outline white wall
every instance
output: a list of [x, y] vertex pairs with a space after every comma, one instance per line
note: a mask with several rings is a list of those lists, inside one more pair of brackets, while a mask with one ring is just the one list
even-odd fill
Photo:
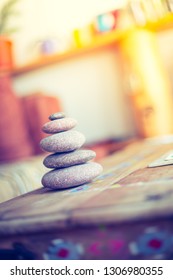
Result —
[[[68, 115], [77, 118], [79, 124], [77, 128], [85, 134], [88, 142], [99, 140], [111, 137], [124, 137], [134, 134], [134, 129], [131, 115], [129, 111], [128, 101], [125, 96], [121, 87], [121, 80], [115, 49], [108, 49], [94, 54], [89, 54], [79, 58], [57, 64], [34, 71], [14, 79], [14, 86], [18, 95], [23, 95], [40, 90], [49, 94], [57, 95], [61, 98], [64, 108]], [[16, 25], [21, 25], [21, 30], [13, 37], [15, 44], [15, 56], [18, 64], [22, 64], [32, 59], [32, 48], [34, 43], [40, 39], [50, 36], [56, 36], [69, 33], [75, 28], [87, 23], [96, 15], [107, 10], [117, 7], [125, 1], [111, 0], [21, 0], [19, 7], [21, 15], [16, 21]]]
[[97, 53], [97, 55], [88, 55], [82, 58], [78, 59], [45, 68], [41, 70], [22, 76], [14, 81], [15, 88], [19, 95], [24, 95], [36, 91], [41, 91], [53, 95], [58, 95], [62, 100], [64, 108], [68, 115], [76, 118], [79, 122], [78, 129], [85, 134], [88, 142], [99, 140], [111, 137], [125, 137], [131, 135], [133, 132], [133, 127], [128, 105], [126, 98], [122, 91], [119, 80], [119, 73], [116, 61], [116, 54], [114, 50], [108, 50], [106, 51]]

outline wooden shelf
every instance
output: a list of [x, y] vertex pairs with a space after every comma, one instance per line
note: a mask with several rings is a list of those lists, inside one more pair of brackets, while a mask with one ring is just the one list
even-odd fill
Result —
[[173, 13], [170, 13], [168, 14], [164, 17], [159, 20], [160, 21], [152, 22], [148, 22], [145, 27], [146, 28], [147, 28], [156, 32], [158, 32], [171, 29], [173, 28]]
[[[37, 60], [25, 65], [16, 67], [8, 72], [13, 76], [15, 77], [41, 68], [49, 65], [78, 57], [82, 55], [84, 55], [90, 52], [96, 51], [116, 44], [128, 34], [131, 29], [127, 30], [116, 30], [111, 32], [96, 36], [94, 40], [89, 44], [81, 47], [79, 48], [72, 49], [64, 53], [58, 54], [46, 55], [41, 57]], [[150, 22], [140, 28], [146, 28], [155, 32], [166, 30], [173, 28], [173, 14], [168, 14], [163, 18], [156, 22]], [[2, 74], [5, 72], [0, 70], [0, 74]]]
[[28, 72], [41, 68], [41, 67], [56, 63], [74, 58], [88, 53], [92, 51], [92, 52], [115, 44], [116, 43], [124, 37], [127, 31], [126, 32], [118, 31], [113, 31], [115, 32], [110, 32], [106, 34], [97, 36], [93, 41], [93, 42], [87, 45], [77, 48], [72, 49], [65, 53], [49, 55], [42, 56], [41, 58], [29, 64], [22, 66], [14, 68], [11, 72], [12, 75], [15, 76], [21, 75], [27, 72]]

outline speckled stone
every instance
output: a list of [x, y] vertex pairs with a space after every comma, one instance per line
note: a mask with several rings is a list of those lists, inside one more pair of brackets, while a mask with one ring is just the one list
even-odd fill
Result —
[[49, 136], [45, 138], [40, 141], [40, 147], [44, 150], [48, 152], [59, 153], [72, 151], [76, 149], [78, 149], [84, 144], [85, 140], [85, 138], [83, 134], [77, 131], [71, 130], [63, 132], [62, 132]]
[[77, 123], [77, 121], [75, 119], [71, 118], [61, 118], [63, 119], [54, 120], [50, 122], [45, 123], [42, 128], [43, 132], [50, 134], [52, 134], [60, 132], [69, 130], [75, 127]]
[[65, 113], [63, 112], [56, 112], [58, 113], [51, 114], [49, 117], [49, 118], [52, 122], [52, 120], [60, 119], [65, 117]]
[[73, 152], [57, 154], [53, 154], [48, 156], [44, 159], [43, 164], [48, 168], [60, 168], [67, 167], [79, 164], [86, 163], [86, 162], [95, 158], [96, 154], [94, 151], [90, 150], [84, 150], [80, 149], [82, 150], [77, 150]]
[[44, 187], [47, 187], [53, 189], [61, 189], [65, 188], [74, 187], [87, 183], [91, 181], [101, 173], [103, 169], [101, 165], [97, 163], [91, 162], [93, 163], [86, 163], [79, 165], [73, 166], [66, 168], [60, 169], [56, 169], [45, 174], [42, 179], [42, 183]]

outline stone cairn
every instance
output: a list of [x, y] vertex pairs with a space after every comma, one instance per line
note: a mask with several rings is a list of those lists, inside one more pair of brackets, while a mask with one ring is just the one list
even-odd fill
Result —
[[50, 122], [45, 123], [42, 128], [43, 132], [47, 133], [51, 135], [41, 140], [40, 145], [44, 151], [52, 153], [44, 159], [43, 164], [48, 168], [54, 169], [50, 171], [43, 176], [42, 181], [43, 186], [53, 189], [61, 189], [80, 186], [91, 181], [96, 177], [102, 172], [102, 167], [100, 164], [93, 162], [88, 162], [96, 156], [95, 152], [90, 150], [80, 149], [85, 142], [85, 138], [83, 134], [77, 131], [71, 129], [76, 126], [77, 122], [75, 119], [66, 117], [62, 111], [57, 113], [53, 114], [49, 117]]

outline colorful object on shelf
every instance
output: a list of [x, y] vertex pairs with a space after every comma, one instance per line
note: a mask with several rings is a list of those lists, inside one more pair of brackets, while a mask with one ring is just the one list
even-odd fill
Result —
[[107, 32], [113, 30], [117, 27], [118, 18], [120, 14], [120, 10], [115, 10], [113, 11], [112, 11], [98, 15], [95, 20], [94, 25], [96, 32], [100, 33]]
[[81, 47], [89, 44], [93, 41], [94, 35], [94, 31], [93, 24], [90, 24], [83, 27], [84, 28], [75, 29], [73, 32], [73, 38], [75, 47]]
[[[71, 118], [61, 117], [65, 115], [62, 113], [57, 114], [58, 119], [54, 119], [55, 113], [53, 116], [53, 120], [45, 124], [42, 129], [45, 132], [52, 135], [45, 138], [41, 140], [40, 145], [42, 149], [48, 152], [52, 152], [53, 154], [46, 157], [43, 162], [46, 167], [55, 169], [47, 173], [43, 176], [42, 181], [43, 186], [48, 188], [59, 189], [79, 186], [89, 182], [99, 175], [102, 171], [101, 165], [94, 162], [87, 162], [95, 157], [95, 153], [91, 151], [85, 150], [79, 150], [84, 143], [85, 139], [84, 135], [77, 131], [71, 129], [77, 125], [77, 121]], [[52, 115], [48, 118], [52, 120]]]
[[83, 253], [83, 248], [80, 244], [76, 244], [69, 241], [65, 241], [61, 239], [56, 239], [58, 240], [53, 240], [52, 243], [45, 254], [44, 255], [44, 259], [53, 260], [75, 260], [80, 259], [80, 257]]
[[70, 35], [54, 37], [46, 37], [42, 39], [38, 40], [34, 42], [31, 50], [31, 54], [36, 56], [36, 57], [53, 55], [54, 54], [60, 54], [68, 51], [72, 46], [72, 38], [71, 33]]
[[51, 54], [56, 52], [56, 43], [52, 40], [48, 39], [50, 40], [46, 39], [48, 40], [43, 40], [40, 44], [40, 50], [41, 54]]

